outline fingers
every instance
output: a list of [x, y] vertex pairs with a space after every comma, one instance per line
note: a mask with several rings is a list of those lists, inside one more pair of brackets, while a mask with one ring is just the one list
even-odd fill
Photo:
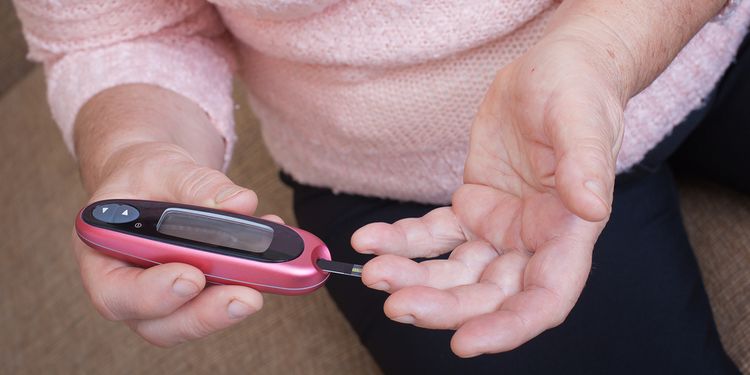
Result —
[[[577, 224], [570, 228], [570, 233], [548, 241], [533, 253], [518, 250], [508, 251], [499, 256], [487, 253], [484, 260], [481, 255], [482, 247], [474, 242], [458, 247], [448, 260], [437, 260], [418, 263], [402, 257], [387, 255], [378, 257], [365, 266], [363, 281], [368, 284], [386, 282], [392, 295], [387, 299], [384, 308], [385, 314], [395, 321], [433, 329], [458, 329], [452, 342], [452, 348], [457, 355], [465, 357], [514, 349], [547, 329], [557, 326], [563, 321], [574, 305], [584, 285], [591, 263], [591, 250], [602, 225], [577, 219]], [[482, 274], [477, 278], [470, 268], [478, 268]]]
[[370, 288], [387, 291], [392, 293], [406, 287], [420, 285], [434, 288], [443, 289], [475, 282], [479, 279], [486, 266], [493, 260], [498, 257], [498, 253], [491, 245], [481, 241], [471, 241], [458, 246], [451, 254], [450, 259], [442, 259], [430, 260], [418, 263], [408, 258], [389, 254], [376, 257], [365, 264], [362, 273], [362, 282]]
[[101, 315], [110, 320], [147, 319], [168, 315], [199, 294], [205, 284], [205, 278], [201, 271], [189, 265], [174, 263], [161, 265], [146, 269], [130, 266], [118, 260], [100, 254], [80, 243], [76, 246], [83, 283], [96, 309]]
[[[204, 290], [205, 278], [201, 271], [189, 265], [176, 263], [159, 265], [144, 270], [98, 252], [86, 246], [76, 236], [74, 243], [84, 285], [98, 311], [109, 320], [125, 320], [146, 339], [158, 345], [167, 346], [193, 338], [201, 337], [238, 321], [263, 306], [260, 294], [252, 289], [240, 287], [214, 287]], [[92, 200], [116, 198], [150, 199], [204, 206], [249, 215], [253, 214], [257, 205], [257, 197], [254, 192], [236, 185], [220, 171], [197, 165], [193, 159], [177, 146], [154, 143], [121, 150], [114, 168], [106, 173]], [[267, 215], [264, 219], [284, 223], [278, 216]]]
[[242, 321], [246, 317], [261, 309], [263, 302], [261, 294], [254, 290], [246, 287], [217, 285], [208, 287], [197, 297], [169, 316], [156, 319], [130, 322], [131, 328], [148, 341], [156, 345], [164, 347], [172, 346], [187, 341], [204, 337]]
[[498, 311], [478, 316], [468, 321], [457, 330], [451, 341], [451, 347], [455, 354], [461, 357], [473, 357], [481, 354], [503, 352], [512, 350], [548, 329], [558, 325], [563, 321], [569, 310], [561, 305], [560, 298], [543, 289], [531, 289], [508, 298], [502, 305]]
[[353, 234], [351, 242], [354, 249], [360, 253], [371, 254], [396, 254], [410, 258], [423, 257], [433, 257], [452, 250], [467, 239], [455, 215], [450, 207], [442, 207], [431, 211], [420, 218], [409, 218], [400, 220], [393, 224], [381, 223], [372, 223], [361, 228]]
[[516, 294], [522, 289], [524, 269], [528, 261], [528, 254], [516, 251], [512, 251], [495, 258], [486, 268], [482, 267], [481, 279], [476, 282], [457, 286], [442, 290], [434, 287], [422, 286], [407, 287], [395, 292], [386, 302], [384, 308], [386, 315], [397, 321], [414, 324], [421, 327], [436, 329], [454, 329], [473, 317], [495, 311], [500, 307], [507, 297]]
[[[610, 214], [614, 182], [616, 157], [622, 135], [620, 117], [613, 114], [618, 112], [607, 108], [605, 103], [564, 103], [551, 110], [547, 127], [558, 161], [555, 173], [555, 185], [566, 207], [581, 218], [591, 221], [602, 221]], [[575, 110], [587, 106], [587, 110]]]
[[270, 214], [266, 214], [268, 215], [261, 216], [261, 218], [266, 220], [274, 222], [280, 224], [285, 224], [283, 219], [280, 217], [276, 215]]
[[581, 221], [582, 225], [569, 236], [546, 244], [531, 257], [524, 271], [523, 290], [507, 298], [501, 305], [498, 311], [478, 316], [465, 322], [454, 335], [451, 345], [456, 354], [463, 357], [470, 357], [485, 353], [503, 352], [514, 349], [544, 331], [562, 323], [576, 302], [583, 288], [591, 266], [591, 253], [600, 225]]

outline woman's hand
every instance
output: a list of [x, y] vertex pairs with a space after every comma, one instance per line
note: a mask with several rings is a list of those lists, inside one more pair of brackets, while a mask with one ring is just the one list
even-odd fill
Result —
[[[593, 247], [609, 216], [615, 175], [615, 162], [622, 136], [623, 96], [611, 78], [614, 71], [598, 57], [585, 40], [574, 38], [546, 38], [522, 57], [500, 71], [485, 97], [472, 128], [469, 155], [465, 166], [464, 183], [453, 196], [452, 207], [437, 208], [421, 218], [404, 219], [393, 224], [375, 223], [362, 228], [353, 235], [352, 245], [358, 252], [380, 254], [364, 266], [363, 282], [370, 287], [391, 293], [385, 304], [385, 314], [396, 321], [433, 329], [456, 329], [451, 345], [454, 352], [463, 357], [510, 350], [564, 321], [580, 294], [589, 273]], [[418, 263], [408, 258], [433, 257], [452, 251], [448, 260], [430, 260]]]
[[[76, 122], [76, 148], [84, 184], [92, 196], [91, 202], [107, 199], [150, 199], [196, 205], [252, 215], [257, 205], [257, 198], [254, 192], [236, 185], [216, 169], [221, 165], [224, 148], [222, 139], [204, 111], [193, 102], [171, 91], [148, 85], [124, 85], [109, 89], [92, 98], [79, 113]], [[207, 286], [203, 273], [195, 267], [185, 264], [171, 263], [143, 269], [109, 257], [88, 247], [74, 233], [73, 243], [84, 286], [96, 308], [105, 318], [124, 322], [149, 342], [161, 346], [169, 346], [205, 336], [236, 323], [262, 307], [262, 296], [258, 291], [240, 286]], [[277, 216], [266, 216], [268, 220], [281, 221]]]
[[[418, 219], [404, 219], [392, 225], [377, 223], [363, 227], [352, 237], [352, 245], [359, 252], [381, 254], [364, 266], [363, 283], [392, 293], [385, 305], [385, 313], [394, 320], [430, 328], [457, 329], [451, 344], [454, 352], [463, 357], [510, 350], [564, 321], [580, 294], [590, 269], [592, 249], [607, 220], [611, 206], [616, 159], [623, 133], [623, 109], [627, 100], [652, 83], [690, 39], [728, 2], [724, 0], [699, 1], [681, 0], [650, 1], [563, 0], [539, 43], [497, 74], [473, 124], [463, 186], [454, 194], [452, 207], [439, 208]], [[407, 258], [435, 256], [451, 251], [449, 259], [416, 263]]]
[[[74, 233], [73, 238], [75, 252], [84, 285], [97, 311], [107, 319], [123, 321], [146, 340], [158, 346], [171, 346], [185, 341], [202, 337], [235, 324], [262, 307], [263, 301], [260, 292], [241, 286], [207, 286], [203, 272], [187, 264], [171, 263], [143, 269], [109, 257], [88, 247]], [[102, 181], [90, 202], [111, 198], [159, 200], [204, 206], [249, 215], [253, 214], [257, 204], [256, 194], [234, 184], [219, 171], [197, 165], [185, 151], [175, 145], [162, 143], [144, 143], [126, 147], [112, 156]], [[264, 217], [271, 220], [280, 221], [277, 217]]]

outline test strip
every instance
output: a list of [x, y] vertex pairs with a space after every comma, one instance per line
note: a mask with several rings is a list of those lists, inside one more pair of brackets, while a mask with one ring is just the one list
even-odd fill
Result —
[[341, 262], [329, 260], [322, 259], [318, 259], [317, 264], [320, 268], [327, 272], [339, 274], [356, 277], [361, 277], [362, 269], [362, 265]]

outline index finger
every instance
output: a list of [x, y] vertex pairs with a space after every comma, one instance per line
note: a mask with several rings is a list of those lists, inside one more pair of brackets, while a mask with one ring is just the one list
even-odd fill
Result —
[[400, 220], [392, 224], [384, 223], [372, 223], [361, 228], [354, 233], [351, 240], [352, 246], [355, 250], [361, 253], [388, 254], [394, 254], [410, 258], [425, 257], [433, 257], [452, 250], [467, 239], [456, 216], [451, 207], [440, 207], [429, 212], [420, 218], [408, 218]]
[[160, 317], [171, 313], [197, 295], [205, 285], [205, 278], [202, 272], [196, 268], [187, 264], [173, 263], [164, 264], [145, 269], [133, 266], [100, 253], [92, 249], [76, 238], [75, 247], [82, 280], [92, 302], [99, 313], [109, 320], [142, 319]]

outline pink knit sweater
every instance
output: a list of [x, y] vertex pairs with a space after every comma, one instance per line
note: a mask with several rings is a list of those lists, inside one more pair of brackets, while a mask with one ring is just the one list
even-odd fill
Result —
[[[98, 91], [123, 83], [152, 83], [175, 91], [202, 105], [226, 140], [228, 162], [234, 141], [231, 84], [233, 69], [238, 68], [250, 92], [250, 104], [262, 123], [264, 140], [277, 163], [301, 182], [347, 192], [432, 203], [449, 203], [451, 193], [460, 185], [468, 143], [469, 128], [479, 104], [496, 71], [529, 48], [541, 35], [557, 3], [551, 0], [508, 0], [486, 1], [458, 0], [215, 0], [211, 4], [203, 0], [113, 0], [105, 2], [66, 0], [16, 0], [16, 7], [23, 24], [32, 59], [42, 61], [46, 66], [49, 104], [70, 148], [73, 122], [80, 107]], [[731, 62], [750, 20], [750, 1], [743, 2], [731, 15], [705, 26], [663, 74], [627, 106], [624, 142], [618, 161], [618, 172], [633, 165], [706, 97]], [[236, 39], [231, 43], [226, 30]]]

